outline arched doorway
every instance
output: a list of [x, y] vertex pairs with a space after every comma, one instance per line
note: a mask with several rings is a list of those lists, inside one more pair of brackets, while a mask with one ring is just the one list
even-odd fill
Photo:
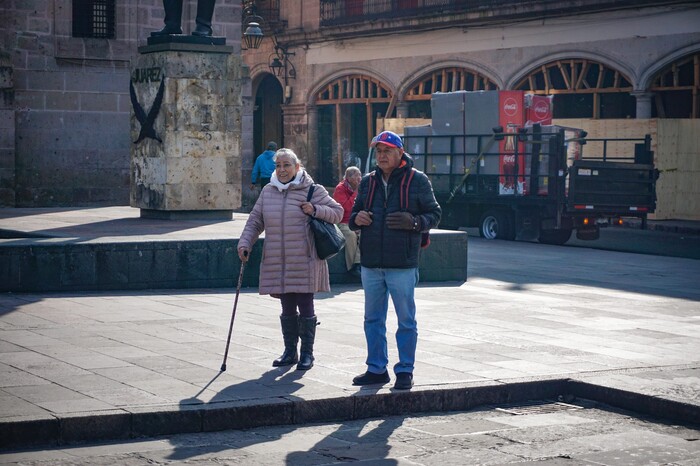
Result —
[[369, 144], [376, 131], [376, 116], [384, 117], [394, 94], [387, 85], [375, 78], [360, 74], [352, 74], [338, 78], [322, 87], [317, 93], [315, 103], [318, 107], [318, 146], [319, 182], [327, 186], [334, 186], [342, 177], [347, 166], [353, 165], [362, 167], [367, 156]]
[[283, 117], [282, 110], [283, 92], [282, 87], [278, 80], [271, 74], [267, 74], [260, 82], [255, 95], [255, 102], [253, 114], [253, 136], [254, 140], [253, 147], [255, 156], [264, 151], [269, 141], [275, 141], [279, 147], [284, 147]]
[[619, 71], [593, 60], [585, 59], [561, 59], [537, 67], [515, 85], [514, 89], [527, 91], [542, 95], [553, 95], [553, 118], [593, 118], [597, 119], [620, 118], [634, 118], [636, 114], [636, 99], [630, 94], [633, 88], [629, 78]]

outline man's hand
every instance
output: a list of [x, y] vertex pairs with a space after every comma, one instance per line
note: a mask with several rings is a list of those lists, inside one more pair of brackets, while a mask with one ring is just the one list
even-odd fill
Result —
[[237, 252], [238, 252], [239, 259], [244, 263], [248, 261], [249, 251], [249, 249], [245, 248], [239, 248]]
[[358, 212], [358, 213], [355, 218], [355, 224], [359, 226], [367, 226], [372, 224], [372, 212], [363, 210], [363, 211]]
[[390, 229], [414, 230], [414, 218], [412, 214], [408, 212], [395, 212], [387, 215], [386, 220], [387, 227]]

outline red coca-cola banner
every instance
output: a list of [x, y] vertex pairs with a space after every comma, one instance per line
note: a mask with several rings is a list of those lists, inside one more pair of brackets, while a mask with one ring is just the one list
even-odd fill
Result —
[[529, 94], [525, 96], [526, 116], [526, 124], [531, 125], [535, 124], [548, 125], [552, 125], [552, 96], [546, 96]]
[[499, 125], [503, 127], [506, 136], [499, 144], [499, 174], [499, 194], [515, 194], [517, 188], [517, 193], [523, 194], [525, 181], [524, 174], [525, 163], [522, 155], [518, 155], [517, 176], [516, 175], [515, 151], [516, 147], [518, 154], [524, 154], [524, 144], [517, 139], [518, 129], [524, 126], [525, 120], [524, 91], [499, 91]]

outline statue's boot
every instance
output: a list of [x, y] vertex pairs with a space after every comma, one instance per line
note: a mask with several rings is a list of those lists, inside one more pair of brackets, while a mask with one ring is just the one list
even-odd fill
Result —
[[157, 31], [151, 32], [151, 36], [155, 37], [176, 34], [182, 34], [181, 22], [182, 14], [182, 8], [183, 0], [163, 0], [163, 4], [165, 12], [165, 17], [164, 21], [165, 25], [161, 30]]
[[211, 26], [215, 3], [215, 0], [199, 0], [197, 6], [196, 25], [195, 29], [192, 33], [192, 35], [206, 37], [212, 36], [213, 32]]

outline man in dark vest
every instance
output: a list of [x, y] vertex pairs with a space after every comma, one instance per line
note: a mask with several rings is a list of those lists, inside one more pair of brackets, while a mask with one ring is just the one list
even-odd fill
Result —
[[[182, 29], [181, 25], [182, 15], [183, 0], [163, 0], [165, 15], [164, 21], [165, 25], [162, 29], [151, 33], [152, 37], [178, 34], [182, 34]], [[196, 23], [196, 29], [192, 31], [192, 35], [204, 37], [210, 37], [213, 33], [211, 25], [214, 10], [215, 0], [198, 0], [197, 4]]]

